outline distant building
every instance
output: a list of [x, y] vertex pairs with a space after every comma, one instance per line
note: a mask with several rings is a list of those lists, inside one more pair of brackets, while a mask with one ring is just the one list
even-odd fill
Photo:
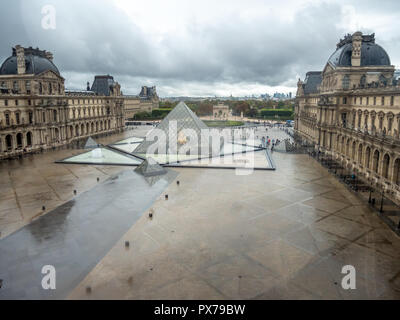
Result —
[[126, 119], [133, 119], [134, 115], [140, 112], [152, 112], [152, 110], [159, 108], [159, 98], [156, 91], [156, 87], [151, 87], [143, 86], [139, 95], [137, 96], [124, 95], [124, 101], [125, 115]]
[[[140, 112], [152, 112], [153, 109], [157, 109], [159, 106], [159, 98], [155, 86], [151, 87], [143, 86], [139, 95], [123, 95], [125, 114], [125, 118], [128, 120], [134, 118], [134, 115]], [[120, 92], [120, 85], [116, 82], [115, 82], [113, 77], [109, 75], [100, 75], [95, 77], [94, 81], [90, 90], [94, 92], [99, 95], [109, 96]]]

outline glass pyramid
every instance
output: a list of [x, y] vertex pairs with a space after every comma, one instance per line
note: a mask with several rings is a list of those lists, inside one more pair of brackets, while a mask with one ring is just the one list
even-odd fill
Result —
[[93, 149], [98, 148], [99, 144], [91, 137], [89, 137], [86, 142], [84, 148], [85, 149]]
[[[195, 114], [184, 102], [180, 102], [164, 119], [157, 127], [156, 129], [160, 130], [165, 133], [166, 145], [161, 147], [163, 151], [152, 152], [148, 152], [150, 146], [157, 142], [145, 139], [134, 151], [134, 153], [144, 158], [149, 157], [159, 158], [159, 156], [173, 156], [177, 157], [178, 153], [181, 156], [186, 156], [179, 151], [190, 141], [192, 147], [191, 150], [196, 150], [195, 155], [192, 154], [189, 156], [197, 158], [201, 155], [204, 156], [209, 156], [210, 150], [201, 146], [201, 131], [204, 129], [209, 129], [207, 125], [201, 120]], [[181, 131], [187, 129], [192, 129], [197, 134], [196, 141], [191, 141], [190, 137], [186, 137], [184, 131]], [[170, 130], [176, 125], [176, 130]]]
[[166, 169], [161, 166], [152, 158], [147, 158], [143, 163], [136, 168], [135, 171], [136, 172], [146, 177], [156, 176], [165, 174], [167, 172]]

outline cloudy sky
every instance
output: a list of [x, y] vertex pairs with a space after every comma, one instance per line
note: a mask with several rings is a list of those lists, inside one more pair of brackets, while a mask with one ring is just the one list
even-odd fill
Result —
[[[345, 1], [281, 0], [277, 1], [257, 0], [81, 0], [0, 0], [0, 61], [11, 55], [11, 48], [17, 44], [53, 51], [55, 62], [65, 79], [67, 88], [85, 88], [87, 80], [92, 82], [95, 74], [111, 74], [120, 83], [125, 94], [138, 94], [142, 85], [157, 85], [159, 96], [219, 96], [230, 95], [239, 96], [277, 92], [295, 92], [297, 79], [310, 70], [322, 70], [340, 37], [359, 30], [365, 33], [376, 32], [376, 42], [386, 49], [393, 65], [400, 68], [400, 1], [375, 1], [363, 0]], [[48, 4], [55, 9], [55, 29], [43, 29], [43, 21], [48, 24], [50, 20], [41, 10]]]

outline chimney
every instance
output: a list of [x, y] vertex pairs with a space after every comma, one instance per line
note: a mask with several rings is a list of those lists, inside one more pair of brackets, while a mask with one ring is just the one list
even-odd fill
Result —
[[90, 91], [90, 84], [91, 83], [87, 82], [87, 91]]
[[14, 48], [16, 49], [17, 63], [17, 73], [20, 74], [25, 74], [26, 70], [25, 57], [24, 48], [19, 45], [18, 45]]
[[53, 54], [50, 52], [46, 51], [45, 54], [46, 58], [51, 61], [53, 61]]
[[351, 64], [353, 67], [357, 67], [361, 66], [361, 53], [362, 37], [362, 33], [360, 32], [355, 32], [352, 36], [352, 49]]

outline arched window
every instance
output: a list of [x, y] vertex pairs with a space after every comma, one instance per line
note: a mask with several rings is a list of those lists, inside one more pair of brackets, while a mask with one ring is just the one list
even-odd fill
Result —
[[358, 150], [358, 163], [362, 164], [362, 154], [363, 146], [364, 145], [360, 144]]
[[22, 133], [18, 133], [16, 136], [17, 142], [17, 148], [22, 148], [23, 146], [23, 137]]
[[16, 124], [19, 125], [21, 120], [20, 113], [18, 112], [15, 113]]
[[27, 146], [30, 147], [32, 146], [32, 133], [30, 132], [28, 132], [26, 136], [27, 142]]
[[342, 137], [341, 146], [341, 153], [344, 154], [345, 152], [345, 139], [346, 138]]
[[28, 118], [29, 124], [33, 124], [33, 113], [34, 112], [30, 111], [28, 113]]
[[379, 166], [379, 162], [380, 154], [378, 150], [375, 150], [373, 157], [373, 171], [376, 173], [378, 173]]
[[350, 83], [350, 79], [349, 75], [345, 75], [342, 80], [342, 85], [343, 89], [349, 89]]
[[385, 155], [383, 159], [383, 163], [382, 174], [384, 178], [388, 179], [389, 175], [389, 170], [390, 158], [388, 154], [385, 154]]
[[356, 154], [355, 155], [356, 149], [356, 142], [354, 141], [352, 145], [352, 152], [351, 157], [354, 161], [355, 160]]
[[395, 184], [400, 185], [400, 160], [399, 158], [395, 160], [394, 167], [394, 174], [392, 178], [392, 180]]
[[366, 148], [365, 157], [365, 166], [366, 168], [370, 168], [370, 155], [371, 151], [370, 147], [368, 147]]
[[7, 135], [6, 138], [6, 147], [8, 151], [12, 150], [13, 148], [13, 140], [11, 135]]
[[366, 83], [366, 77], [367, 76], [363, 75], [360, 80], [360, 83], [361, 87], [364, 87]]
[[19, 92], [19, 86], [17, 81], [14, 81], [13, 84], [13, 89], [15, 92]]

